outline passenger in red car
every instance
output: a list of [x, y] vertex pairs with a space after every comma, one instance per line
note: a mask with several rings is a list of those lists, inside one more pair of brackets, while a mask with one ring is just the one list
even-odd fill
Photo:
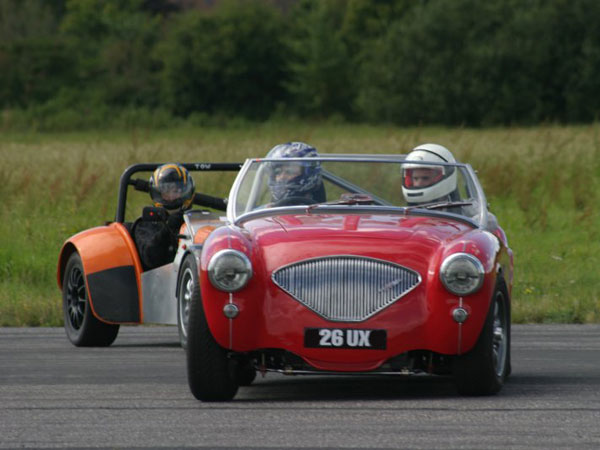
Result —
[[412, 180], [413, 186], [417, 188], [421, 188], [430, 186], [441, 179], [443, 175], [443, 171], [434, 169], [424, 168], [422, 169], [413, 169]]
[[[321, 167], [318, 161], [292, 161], [288, 162], [275, 162], [270, 164], [270, 171], [268, 184], [271, 192], [272, 206], [277, 206], [320, 203], [325, 201], [326, 197], [321, 174]], [[313, 158], [319, 156], [315, 148], [303, 142], [290, 142], [272, 147], [266, 158]]]
[[179, 230], [183, 222], [183, 212], [191, 206], [194, 197], [195, 187], [193, 180], [187, 170], [182, 165], [172, 163], [162, 165], [155, 170], [150, 180], [150, 194], [155, 207], [163, 208], [167, 213], [166, 220], [144, 220], [138, 219], [133, 226], [132, 233], [144, 270], [148, 270], [173, 262], [177, 248]]
[[[403, 164], [402, 191], [408, 205], [430, 204], [448, 202], [460, 202], [461, 198], [458, 189], [456, 168], [451, 166], [435, 166], [433, 163], [455, 163], [456, 161], [452, 153], [447, 148], [437, 144], [428, 143], [417, 146], [409, 153], [406, 160], [411, 163]], [[472, 218], [476, 213], [477, 208], [472, 205], [464, 205], [460, 206], [448, 206], [443, 210]], [[488, 211], [486, 230], [494, 232], [498, 229], [498, 223], [495, 215]], [[433, 164], [418, 164], [424, 162]]]
[[[403, 165], [403, 176], [402, 191], [406, 201], [409, 205], [447, 201], [454, 201], [459, 200], [457, 192], [457, 179], [456, 168], [452, 166], [436, 166], [428, 163], [456, 163], [455, 158], [447, 148], [437, 144], [424, 144], [414, 148], [408, 155], [406, 160], [412, 163]], [[427, 164], [418, 164], [422, 162]]]

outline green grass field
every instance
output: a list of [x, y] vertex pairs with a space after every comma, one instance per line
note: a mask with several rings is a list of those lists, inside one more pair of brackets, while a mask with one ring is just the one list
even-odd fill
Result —
[[[470, 163], [478, 172], [492, 209], [505, 230], [515, 254], [515, 280], [513, 292], [513, 321], [517, 323], [536, 322], [600, 323], [600, 278], [598, 274], [600, 244], [598, 211], [600, 170], [600, 125], [561, 127], [555, 126], [486, 129], [404, 128], [351, 125], [296, 123], [270, 124], [224, 129], [184, 128], [158, 131], [96, 132], [61, 134], [1, 134], [0, 138], [2, 218], [0, 225], [0, 326], [61, 326], [61, 295], [56, 284], [56, 261], [62, 242], [72, 234], [114, 218], [119, 177], [128, 165], [139, 162], [186, 161], [233, 162], [252, 156], [262, 156], [275, 144], [291, 140], [304, 140], [323, 152], [405, 153], [419, 143], [436, 142], [449, 147], [461, 161]], [[227, 195], [231, 176], [195, 176], [198, 191], [215, 195]], [[131, 201], [130, 218], [135, 217], [148, 200], [143, 193]]]

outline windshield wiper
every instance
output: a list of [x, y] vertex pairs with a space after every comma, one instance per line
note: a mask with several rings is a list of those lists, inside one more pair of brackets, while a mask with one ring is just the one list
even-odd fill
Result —
[[328, 202], [324, 202], [311, 205], [307, 208], [307, 212], [319, 206], [344, 205], [360, 205], [371, 204], [375, 203], [372, 197], [366, 194], [358, 193], [345, 193], [341, 195], [339, 200], [332, 201]]
[[[307, 207], [307, 211], [309, 212], [314, 209], [321, 206], [344, 205], [361, 205], [376, 204], [372, 197], [366, 194], [358, 193], [346, 193], [341, 195], [340, 199], [338, 200], [313, 204]], [[414, 205], [403, 207], [404, 213], [416, 209], [427, 209], [432, 210], [453, 207], [469, 206], [474, 203], [471, 201], [445, 201], [441, 202], [427, 203], [419, 205]]]
[[450, 207], [470, 206], [474, 203], [471, 201], [444, 201], [446, 202], [424, 203], [426, 204], [408, 206], [404, 208], [404, 212], [410, 211], [416, 209], [428, 209], [432, 210]]

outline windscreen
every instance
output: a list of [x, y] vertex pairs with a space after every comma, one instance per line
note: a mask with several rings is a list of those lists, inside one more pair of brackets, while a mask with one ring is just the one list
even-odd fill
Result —
[[369, 205], [373, 207], [397, 207], [405, 213], [415, 210], [428, 210], [465, 216], [478, 223], [482, 214], [482, 199], [478, 183], [468, 166], [460, 164], [432, 164], [386, 160], [342, 159], [292, 158], [273, 160], [251, 160], [247, 162], [238, 177], [230, 198], [234, 218], [258, 210], [273, 209], [276, 215], [279, 208], [299, 207], [309, 205], [346, 205], [350, 207], [358, 205]]

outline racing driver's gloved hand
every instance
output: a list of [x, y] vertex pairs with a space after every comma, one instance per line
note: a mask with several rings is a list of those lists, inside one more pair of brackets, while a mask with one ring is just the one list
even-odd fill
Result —
[[173, 235], [178, 235], [182, 224], [183, 222], [183, 213], [181, 212], [176, 212], [178, 213], [173, 213], [168, 216], [166, 223], [169, 230]]

